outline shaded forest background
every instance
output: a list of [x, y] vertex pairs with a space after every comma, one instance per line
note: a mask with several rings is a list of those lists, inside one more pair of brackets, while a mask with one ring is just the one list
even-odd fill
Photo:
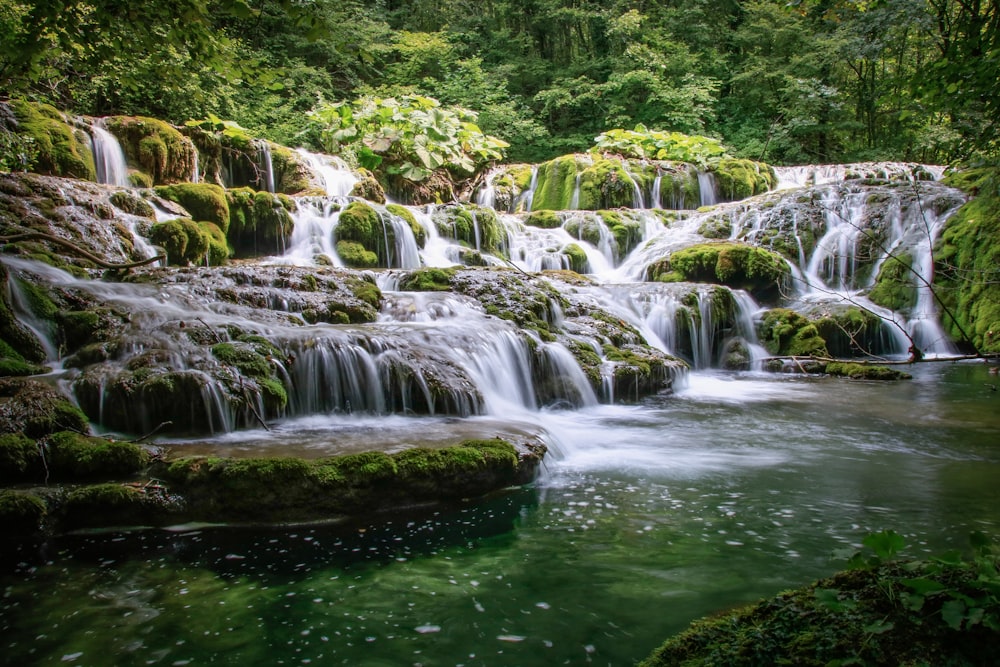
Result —
[[32, 2], [0, 0], [0, 94], [48, 102], [59, 108], [86, 115], [149, 115], [177, 123], [214, 115], [234, 120], [256, 135], [289, 145], [318, 145], [306, 114], [320, 103], [372, 95], [420, 94], [478, 111], [481, 129], [509, 141], [508, 159], [534, 162], [590, 147], [596, 135], [608, 129], [638, 125], [721, 138], [735, 155], [780, 164], [890, 159], [945, 163], [996, 154], [1000, 95], [999, 0], [684, 0], [651, 2], [603, 0], [137, 0], [39, 0]]

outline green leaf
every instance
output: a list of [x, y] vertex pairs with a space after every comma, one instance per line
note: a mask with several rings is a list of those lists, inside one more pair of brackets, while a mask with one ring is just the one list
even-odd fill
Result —
[[935, 557], [932, 560], [939, 563], [950, 566], [959, 566], [963, 564], [962, 554], [956, 550], [951, 550]]
[[959, 630], [965, 617], [966, 611], [966, 604], [960, 600], [950, 600], [944, 603], [941, 611], [942, 617], [946, 624], [954, 630]]
[[944, 585], [931, 579], [923, 578], [914, 578], [910, 579], [903, 579], [901, 583], [912, 590], [917, 594], [923, 596], [929, 595], [943, 591], [948, 588]]
[[890, 558], [905, 546], [905, 539], [893, 530], [886, 530], [878, 533], [873, 533], [866, 536], [863, 540], [863, 544], [872, 549], [879, 558], [885, 560]]
[[894, 628], [894, 623], [886, 621], [885, 619], [881, 619], [867, 625], [863, 626], [863, 630], [867, 633], [872, 634], [882, 634], [891, 630]]

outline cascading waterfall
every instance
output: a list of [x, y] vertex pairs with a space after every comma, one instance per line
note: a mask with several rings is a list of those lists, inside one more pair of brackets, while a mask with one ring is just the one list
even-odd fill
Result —
[[115, 136], [105, 129], [102, 119], [95, 119], [90, 127], [91, 140], [98, 182], [119, 187], [127, 187], [131, 185], [128, 174], [128, 168], [125, 154], [119, 142]]
[[325, 191], [328, 196], [348, 196], [359, 179], [343, 162], [330, 156], [310, 152], [299, 147], [295, 152], [306, 162], [318, 183]]
[[269, 143], [265, 140], [258, 140], [254, 142], [257, 153], [258, 167], [260, 174], [257, 180], [259, 185], [263, 185], [265, 190], [270, 193], [275, 193], [275, 181], [271, 151]]
[[580, 187], [582, 174], [577, 172], [574, 182], [574, 188], [571, 197], [569, 208], [576, 211], [579, 207], [580, 193]]
[[516, 212], [520, 211], [527, 212], [531, 212], [534, 195], [537, 187], [538, 177], [538, 167], [533, 165], [531, 172], [531, 177], [528, 189], [519, 194], [512, 211]]
[[700, 197], [700, 205], [702, 207], [715, 205], [717, 203], [716, 180], [713, 172], [707, 172], [699, 171], [697, 176], [698, 180]]
[[653, 184], [651, 196], [651, 208], [656, 209], [662, 209], [661, 198], [661, 194], [662, 174], [658, 168]]

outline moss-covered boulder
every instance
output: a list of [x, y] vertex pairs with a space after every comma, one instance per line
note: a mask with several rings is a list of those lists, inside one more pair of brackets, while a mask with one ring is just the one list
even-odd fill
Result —
[[295, 209], [295, 203], [286, 196], [244, 188], [226, 190], [229, 214], [227, 237], [236, 257], [244, 258], [279, 254], [283, 252], [294, 228], [294, 221], [291, 214]]
[[882, 263], [874, 285], [868, 295], [874, 303], [894, 311], [903, 312], [909, 312], [917, 303], [917, 290], [915, 282], [915, 276], [911, 268], [913, 259], [908, 255], [898, 255], [889, 257]]
[[168, 510], [169, 502], [143, 487], [116, 483], [97, 484], [72, 489], [51, 513], [59, 528], [63, 530], [104, 527], [160, 525], [170, 516]]
[[826, 309], [818, 319], [812, 319], [818, 333], [826, 341], [828, 350], [831, 355], [839, 358], [872, 355], [884, 355], [899, 351], [892, 349], [893, 339], [887, 330], [892, 325], [871, 311], [851, 306], [846, 308]]
[[178, 130], [172, 126], [160, 120], [144, 117], [115, 116], [104, 119], [107, 129], [119, 140], [130, 164], [139, 166], [151, 179], [154, 184], [169, 184], [192, 180], [197, 153], [194, 144]]
[[180, 218], [154, 224], [150, 231], [150, 241], [166, 250], [168, 264], [176, 266], [187, 266], [193, 264], [210, 264], [217, 265], [223, 263], [229, 252], [225, 238], [220, 229], [211, 222], [197, 223], [192, 220]]
[[148, 218], [155, 218], [155, 210], [151, 204], [136, 193], [128, 190], [117, 190], [110, 195], [109, 200], [114, 206], [128, 214]]
[[409, 272], [399, 280], [399, 288], [403, 291], [451, 291], [451, 281], [456, 273], [455, 269], [428, 267]]
[[494, 210], [470, 204], [452, 205], [438, 208], [433, 215], [433, 220], [440, 235], [457, 241], [465, 247], [483, 253], [505, 256], [507, 239]]
[[405, 207], [397, 204], [388, 204], [386, 207], [387, 212], [405, 221], [413, 232], [414, 238], [419, 248], [424, 248], [427, 240], [427, 232], [419, 222], [411, 211]]
[[942, 314], [942, 323], [946, 331], [956, 340], [983, 353], [1000, 353], [1000, 282], [996, 278], [996, 267], [1000, 265], [1000, 165], [991, 164], [960, 172], [949, 177], [946, 183], [960, 188], [973, 197], [949, 219], [935, 250], [935, 277], [936, 293], [949, 311]]
[[734, 667], [761, 667], [765, 665], [799, 665], [803, 667], [828, 667], [832, 665], [908, 666], [943, 665], [958, 667], [985, 667], [995, 664], [995, 648], [1000, 642], [997, 620], [1000, 616], [998, 598], [990, 592], [996, 584], [997, 568], [995, 558], [990, 557], [948, 566], [929, 562], [883, 563], [871, 569], [851, 569], [805, 587], [783, 593], [747, 607], [695, 622], [690, 628], [668, 640], [640, 663], [640, 667], [675, 667], [699, 665], [723, 665]]
[[718, 196], [725, 201], [736, 201], [767, 192], [777, 184], [777, 178], [773, 168], [765, 164], [743, 159], [727, 159], [721, 160], [713, 166], [712, 171], [716, 180]]
[[[0, 376], [19, 375], [28, 375], [39, 371], [39, 364], [45, 360], [46, 353], [43, 346], [33, 332], [19, 322], [13, 311], [9, 302], [9, 291], [4, 289], [0, 291]], [[0, 284], [5, 285], [9, 277], [6, 267], [0, 263]]]
[[355, 197], [359, 197], [376, 203], [383, 204], [387, 201], [382, 186], [371, 172], [365, 169], [358, 170], [359, 179], [355, 184], [350, 194]]
[[210, 183], [181, 183], [173, 185], [157, 187], [155, 190], [158, 196], [178, 204], [188, 212], [192, 220], [212, 222], [226, 233], [230, 224], [230, 211], [226, 193], [221, 186]]
[[384, 266], [386, 237], [391, 229], [381, 218], [377, 210], [362, 202], [355, 201], [349, 204], [340, 214], [338, 223], [334, 230], [334, 237], [337, 243], [338, 254], [346, 265], [355, 268], [370, 268], [378, 266]]
[[27, 169], [39, 173], [96, 181], [96, 169], [87, 134], [70, 124], [61, 112], [49, 105], [14, 99], [8, 103], [16, 117], [18, 134], [30, 138], [32, 154]]
[[912, 375], [887, 366], [844, 362], [829, 362], [824, 369], [826, 373], [833, 376], [846, 377], [852, 379], [875, 380], [890, 380], [911, 379]]
[[36, 380], [16, 378], [0, 379], [0, 433], [9, 433], [22, 434], [29, 438], [37, 439], [59, 431], [69, 430], [81, 432], [89, 431], [88, 417], [67, 398], [53, 387]]
[[745, 244], [726, 242], [711, 242], [692, 246], [673, 252], [667, 259], [651, 264], [647, 271], [647, 279], [668, 282], [708, 282], [721, 284], [737, 289], [745, 289], [762, 298], [778, 295], [790, 271], [787, 264], [781, 256], [773, 252]]
[[30, 536], [41, 532], [44, 526], [47, 510], [45, 502], [37, 496], [26, 492], [3, 490], [0, 494], [0, 523], [3, 527], [5, 537], [11, 537], [18, 538]]
[[438, 502], [481, 496], [514, 484], [526, 483], [536, 475], [544, 448], [537, 445], [518, 450], [511, 443], [500, 440], [475, 440], [440, 449], [412, 448], [392, 455], [372, 452], [314, 460], [291, 458], [260, 458], [242, 459], [186, 458], [164, 464], [155, 472], [173, 491], [183, 496], [188, 514], [208, 520], [284, 520], [327, 517], [371, 512], [417, 503]]
[[761, 321], [758, 332], [761, 342], [771, 354], [779, 356], [814, 356], [825, 357], [829, 355], [825, 340], [819, 335], [816, 325], [802, 315], [792, 310], [784, 308], [776, 308], [766, 312]]

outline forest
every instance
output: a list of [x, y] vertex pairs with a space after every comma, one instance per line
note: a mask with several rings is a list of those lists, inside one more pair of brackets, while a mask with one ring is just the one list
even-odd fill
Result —
[[[667, 2], [574, 0], [376, 0], [180, 0], [125, 2], [114, 0], [0, 0], [0, 89], [8, 96], [43, 102], [80, 115], [147, 115], [178, 123], [215, 115], [280, 144], [320, 147], [308, 113], [319, 105], [366, 96], [422, 95], [478, 112], [481, 129], [510, 143], [509, 160], [536, 162], [590, 147], [595, 136], [611, 128], [647, 127], [719, 138], [734, 155], [781, 165], [891, 159], [940, 164], [991, 156], [997, 150], [1000, 61], [998, 0], [672, 0]], [[0, 133], [0, 157], [16, 153], [13, 134]]]

